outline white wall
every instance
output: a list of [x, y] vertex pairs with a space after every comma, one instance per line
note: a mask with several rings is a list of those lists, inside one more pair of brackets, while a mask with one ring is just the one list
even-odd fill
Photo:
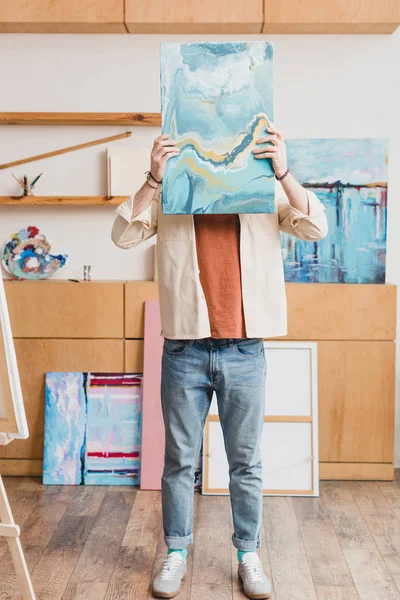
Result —
[[[0, 35], [0, 111], [132, 111], [159, 112], [159, 44], [165, 41], [179, 41], [237, 39], [268, 39], [275, 42], [275, 124], [289, 137], [388, 137], [390, 141], [387, 278], [388, 282], [400, 284], [399, 252], [400, 248], [400, 89], [400, 30], [392, 36], [350, 35], [201, 36], [119, 35]], [[0, 210], [0, 244], [14, 231], [31, 224], [37, 225], [51, 242], [54, 253], [68, 253], [68, 263], [55, 277], [66, 278], [82, 278], [83, 264], [91, 264], [94, 279], [150, 279], [152, 275], [152, 241], [128, 252], [114, 247], [109, 237], [114, 214], [113, 207], [20, 207], [2, 206]], [[43, 170], [44, 174], [36, 190], [36, 195], [93, 195], [106, 193], [105, 145], [0, 172], [0, 195], [17, 194], [19, 189], [10, 174], [34, 176]], [[19, 127], [0, 127], [0, 163], [121, 132], [123, 127]], [[133, 137], [115, 143], [149, 147], [158, 131], [152, 128], [132, 128]], [[400, 410], [397, 410], [396, 441], [396, 458], [400, 466]], [[400, 404], [400, 377], [398, 377], [397, 397]], [[397, 371], [400, 376], [400, 356]]]

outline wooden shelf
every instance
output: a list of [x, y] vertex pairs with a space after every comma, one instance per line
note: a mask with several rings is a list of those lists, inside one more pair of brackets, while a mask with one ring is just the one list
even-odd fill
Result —
[[116, 206], [121, 204], [129, 198], [129, 196], [46, 196], [28, 196], [20, 198], [17, 198], [9, 196], [0, 196], [0, 205], [80, 205], [111, 205]]
[[62, 112], [58, 113], [44, 112], [0, 112], [0, 125], [45, 125], [108, 126], [144, 126], [161, 127], [161, 113], [90, 113]]

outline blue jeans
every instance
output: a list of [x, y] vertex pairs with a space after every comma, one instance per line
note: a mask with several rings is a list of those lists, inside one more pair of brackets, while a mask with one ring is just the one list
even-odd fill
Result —
[[260, 546], [262, 515], [262, 469], [260, 449], [260, 442], [264, 419], [266, 367], [263, 340], [258, 338], [220, 339], [205, 338], [196, 340], [164, 340], [162, 363], [161, 397], [166, 436], [165, 461], [162, 479], [162, 496], [164, 539], [169, 548], [182, 549], [193, 542], [193, 486], [194, 472], [200, 450], [204, 426], [214, 390], [217, 397], [218, 409], [229, 466], [229, 487], [234, 529], [232, 540], [235, 547], [241, 550], [253, 551]]

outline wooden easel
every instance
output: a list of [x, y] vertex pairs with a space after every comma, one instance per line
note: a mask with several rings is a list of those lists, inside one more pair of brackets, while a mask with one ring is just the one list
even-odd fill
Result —
[[20, 533], [20, 528], [15, 524], [11, 509], [3, 482], [0, 475], [0, 537], [4, 536], [7, 540], [10, 552], [17, 576], [20, 591], [24, 600], [35, 600], [35, 595], [19, 537]]
[[[0, 445], [6, 445], [16, 439], [25, 439], [29, 436], [18, 369], [2, 277], [0, 275], [0, 404], [1, 408], [0, 425]], [[6, 537], [17, 576], [20, 591], [24, 600], [35, 600], [35, 596], [19, 537], [20, 529], [15, 523], [2, 479], [0, 474], [0, 537]]]

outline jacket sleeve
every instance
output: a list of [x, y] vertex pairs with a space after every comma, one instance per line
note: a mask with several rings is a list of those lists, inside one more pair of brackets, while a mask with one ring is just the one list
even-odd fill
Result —
[[128, 249], [151, 237], [157, 233], [158, 212], [159, 208], [160, 191], [157, 191], [151, 205], [135, 217], [131, 218], [133, 207], [134, 198], [133, 196], [117, 207], [116, 211], [117, 215], [114, 221], [111, 234], [112, 241], [119, 247], [123, 249]]
[[309, 208], [309, 214], [307, 215], [298, 210], [292, 206], [282, 188], [277, 190], [278, 198], [278, 206], [279, 228], [284, 232], [294, 236], [300, 239], [313, 242], [323, 239], [328, 234], [328, 225], [324, 207], [314, 192], [304, 188], [308, 198]]

